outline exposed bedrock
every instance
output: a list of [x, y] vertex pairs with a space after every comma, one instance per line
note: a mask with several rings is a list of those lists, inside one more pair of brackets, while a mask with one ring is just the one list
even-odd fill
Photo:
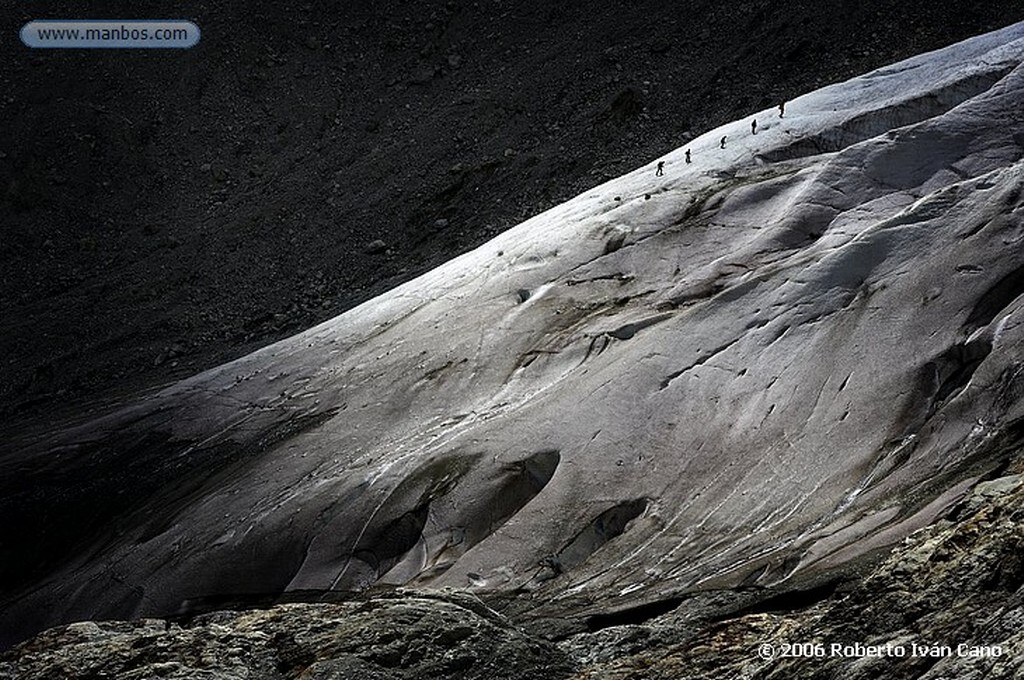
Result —
[[320, 680], [427, 680], [470, 679], [544, 680], [566, 678], [574, 668], [567, 655], [549, 642], [531, 638], [471, 596], [450, 593], [418, 594], [407, 592], [342, 604], [289, 604], [257, 612], [216, 612], [178, 623], [151, 618], [132, 622], [83, 622], [50, 631], [0, 659], [0, 677], [36, 678], [65, 677], [170, 678], [174, 680], [252, 678], [263, 680], [311, 679]]

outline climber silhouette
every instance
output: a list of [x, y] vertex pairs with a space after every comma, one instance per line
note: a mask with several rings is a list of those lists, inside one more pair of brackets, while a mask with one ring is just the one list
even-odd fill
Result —
[[665, 173], [663, 173], [663, 169], [665, 162], [663, 161], [659, 161], [657, 165], [656, 174], [656, 176], [661, 176]]
[[724, 149], [726, 144], [727, 136], [723, 136], [720, 141], [720, 148]]
[[691, 154], [689, 149], [686, 149], [685, 154], [685, 162], [688, 164], [692, 163], [691, 162]]
[[757, 122], [755, 118], [751, 123], [751, 131], [753, 135], [757, 135]]
[[785, 102], [781, 102], [778, 106], [779, 112], [779, 118], [783, 118], [785, 109]]

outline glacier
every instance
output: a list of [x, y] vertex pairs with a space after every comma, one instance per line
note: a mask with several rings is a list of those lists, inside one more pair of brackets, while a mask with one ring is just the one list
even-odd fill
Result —
[[812, 93], [725, 125], [650, 163], [526, 221], [468, 254], [316, 327], [229, 363], [58, 429], [14, 434], [0, 452], [3, 564], [0, 626], [6, 640], [76, 619], [182, 614], [217, 596], [359, 591], [392, 586], [468, 589], [485, 597], [516, 598], [524, 616], [588, 618], [700, 593], [807, 589], [872, 559], [939, 516], [978, 481], [999, 471], [1024, 435], [1024, 24], [1018, 24]]

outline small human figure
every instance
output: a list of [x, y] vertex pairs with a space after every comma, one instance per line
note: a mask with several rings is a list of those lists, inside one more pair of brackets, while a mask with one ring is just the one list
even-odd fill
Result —
[[690, 164], [691, 162], [691, 154], [689, 149], [685, 149], [685, 160], [686, 164]]
[[751, 131], [753, 135], [757, 135], [757, 123], [756, 119], [753, 119], [751, 123]]
[[723, 136], [720, 141], [720, 148], [724, 149], [726, 144], [727, 136]]
[[778, 105], [779, 113], [779, 119], [783, 118], [785, 109], [785, 102], [783, 101]]
[[665, 162], [664, 161], [660, 161], [657, 163], [656, 176], [660, 176], [664, 175], [663, 170]]
[[537, 580], [549, 580], [563, 573], [564, 569], [560, 559], [557, 555], [550, 555], [541, 559], [537, 564], [548, 573], [542, 577]]

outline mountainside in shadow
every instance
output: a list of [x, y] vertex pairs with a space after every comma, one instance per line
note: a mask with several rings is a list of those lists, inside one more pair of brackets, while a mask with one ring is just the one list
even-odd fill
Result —
[[[1020, 644], [1011, 631], [1021, 586], [1017, 498], [1024, 417], [1024, 261], [1024, 22], [788, 100], [784, 116], [773, 106], [699, 135], [675, 151], [527, 220], [475, 249], [327, 322], [92, 418], [80, 418], [44, 435], [29, 432], [9, 440], [0, 464], [1, 631], [10, 642], [52, 625], [87, 619], [182, 616], [284, 600], [346, 600], [404, 587], [441, 589], [460, 600], [468, 637], [515, 622], [548, 643], [513, 636], [502, 642], [571, 673], [600, 663], [624, 677], [669, 677], [681, 663], [709, 663], [685, 645], [720, 630], [748, 641], [752, 630], [777, 643], [788, 629], [811, 635], [819, 618], [842, 636], [917, 638], [933, 644], [986, 643], [981, 631], [947, 621], [935, 603], [889, 593], [906, 582], [941, 591], [939, 561], [951, 558], [949, 607], [995, 614], [992, 643]], [[878, 564], [892, 548], [926, 527], [930, 542]], [[978, 546], [977, 562], [950, 553], [959, 543]], [[497, 614], [447, 590], [468, 591], [503, 613]], [[741, 672], [789, 673], [785, 660]], [[364, 606], [347, 604], [331, 613], [347, 620]], [[844, 617], [847, 604], [864, 615], [860, 629]], [[913, 678], [931, 668], [911, 664], [900, 671]], [[790, 619], [762, 615], [813, 608]]]
[[[200, 44], [191, 51], [30, 51], [13, 38], [24, 21], [36, 18], [139, 18], [139, 3], [112, 0], [96, 5], [46, 0], [1, 8], [0, 119], [0, 317], [0, 407], [6, 431], [17, 425], [41, 428], [70, 415], [206, 369], [335, 315], [482, 243], [505, 228], [678, 146], [705, 130], [820, 86], [1024, 18], [1020, 2], [772, 2], [720, 3], [711, 1], [600, 3], [391, 1], [281, 3], [189, 2], [188, 15], [204, 31]], [[155, 0], [144, 7], [148, 17], [180, 17], [181, 3]]]

